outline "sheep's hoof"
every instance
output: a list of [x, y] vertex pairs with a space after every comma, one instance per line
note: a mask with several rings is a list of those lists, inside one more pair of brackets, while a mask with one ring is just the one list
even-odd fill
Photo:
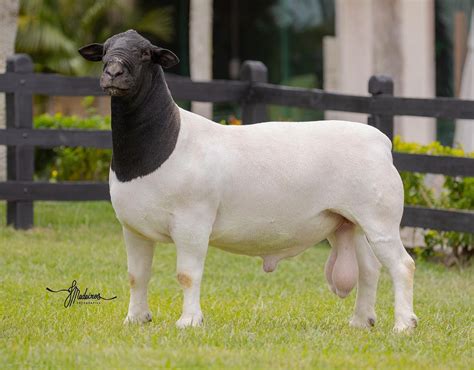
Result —
[[195, 327], [202, 326], [203, 324], [203, 317], [202, 312], [197, 312], [199, 313], [191, 314], [183, 314], [180, 318], [176, 323], [176, 326], [181, 329], [183, 329], [189, 327]]
[[411, 332], [417, 327], [418, 323], [418, 318], [414, 314], [405, 320], [397, 320], [397, 321], [393, 329], [394, 333], [409, 333]]
[[137, 314], [128, 314], [124, 321], [124, 325], [133, 324], [144, 324], [152, 321], [152, 317], [151, 312], [147, 311], [145, 311], [145, 312]]
[[373, 317], [359, 318], [361, 317], [354, 316], [350, 321], [350, 323], [349, 323], [351, 327], [367, 329], [374, 327], [376, 321], [375, 316]]

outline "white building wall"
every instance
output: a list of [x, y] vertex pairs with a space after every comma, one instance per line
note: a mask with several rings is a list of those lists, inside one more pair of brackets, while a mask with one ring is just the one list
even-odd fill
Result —
[[[337, 80], [338, 86], [334, 86], [333, 91], [350, 94], [367, 94], [367, 84], [373, 70], [372, 48], [373, 48], [372, 0], [360, 0], [350, 1], [336, 0], [336, 27], [335, 50], [333, 56], [340, 58], [336, 61], [327, 60], [325, 64], [334, 64], [339, 69], [334, 71], [338, 76]], [[363, 114], [336, 112], [326, 112], [326, 119], [342, 119], [367, 123], [367, 115]], [[325, 52], [325, 57], [329, 56]]]
[[[324, 89], [349, 94], [368, 95], [368, 80], [372, 74], [385, 74], [391, 76], [395, 82], [395, 95], [417, 97], [433, 97], [435, 92], [434, 22], [434, 0], [336, 0], [336, 37], [324, 44], [324, 64], [333, 66], [329, 70], [325, 70], [325, 81], [331, 82]], [[404, 117], [395, 119], [395, 132], [402, 136], [404, 140], [426, 143], [435, 139], [436, 128], [434, 119]], [[361, 122], [367, 122], [366, 115], [336, 112], [326, 112], [326, 119], [346, 119]]]
[[[460, 99], [474, 100], [474, 9], [471, 16], [471, 28], [469, 34], [467, 55], [464, 63], [460, 94]], [[456, 123], [454, 142], [455, 145], [460, 146], [467, 152], [474, 152], [474, 120], [458, 119]]]
[[[213, 0], [190, 0], [190, 7], [189, 45], [190, 53], [190, 75], [192, 80], [197, 81], [207, 81], [212, 80], [212, 52], [213, 48], [212, 44], [213, 26]], [[213, 107], [212, 103], [196, 102], [192, 102], [191, 109], [193, 112], [201, 115], [212, 120], [213, 112]]]
[[[401, 36], [401, 44], [403, 59], [401, 95], [409, 97], [435, 97], [435, 25], [434, 0], [398, 0], [400, 8]], [[436, 131], [435, 120], [431, 118], [413, 117], [402, 117], [396, 124], [395, 132], [401, 136], [407, 141], [413, 141], [421, 143], [428, 143], [436, 139]]]

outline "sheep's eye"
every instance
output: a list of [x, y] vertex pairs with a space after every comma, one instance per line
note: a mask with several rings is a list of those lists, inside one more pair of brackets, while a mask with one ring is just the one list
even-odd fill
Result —
[[146, 50], [142, 51], [142, 59], [145, 60], [150, 60], [151, 58], [151, 54], [149, 50]]

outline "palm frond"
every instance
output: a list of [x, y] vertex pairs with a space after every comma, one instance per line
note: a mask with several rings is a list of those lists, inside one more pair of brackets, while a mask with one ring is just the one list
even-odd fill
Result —
[[47, 72], [53, 72], [62, 74], [69, 75], [75, 74], [74, 66], [71, 64], [72, 60], [69, 56], [55, 55], [49, 55], [44, 61], [43, 65]]
[[76, 49], [74, 41], [64, 34], [61, 30], [46, 22], [42, 22], [38, 18], [25, 23], [19, 21], [16, 42], [16, 47], [17, 51], [33, 54], [38, 53], [47, 53], [56, 54], [60, 51], [68, 55], [75, 53]]
[[173, 34], [173, 8], [169, 6], [165, 7], [157, 8], [149, 12], [144, 16], [137, 22], [131, 26], [139, 31], [145, 32], [151, 34], [155, 36], [159, 39], [165, 42], [171, 41]]
[[111, 7], [121, 7], [117, 0], [97, 0], [92, 6], [87, 9], [81, 19], [81, 28], [83, 33], [90, 32], [101, 18], [105, 16], [109, 11]]

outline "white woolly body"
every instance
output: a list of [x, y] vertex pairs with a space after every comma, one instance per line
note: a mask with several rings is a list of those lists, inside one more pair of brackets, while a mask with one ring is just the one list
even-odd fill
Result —
[[[401, 215], [403, 204], [403, 194], [399, 176], [392, 164], [391, 144], [388, 138], [376, 129], [364, 124], [340, 121], [326, 121], [291, 123], [271, 122], [247, 126], [223, 126], [187, 111], [180, 110], [181, 126], [176, 146], [170, 157], [155, 172], [128, 182], [119, 182], [112, 170], [110, 174], [110, 195], [117, 217], [127, 230], [153, 241], [170, 242], [176, 219], [187, 219], [191, 228], [198, 224], [210, 228], [209, 244], [227, 251], [278, 260], [296, 254], [322, 240], [335, 231], [345, 218], [369, 231], [375, 214], [382, 217], [384, 208]], [[372, 227], [371, 235], [385, 237]]]

